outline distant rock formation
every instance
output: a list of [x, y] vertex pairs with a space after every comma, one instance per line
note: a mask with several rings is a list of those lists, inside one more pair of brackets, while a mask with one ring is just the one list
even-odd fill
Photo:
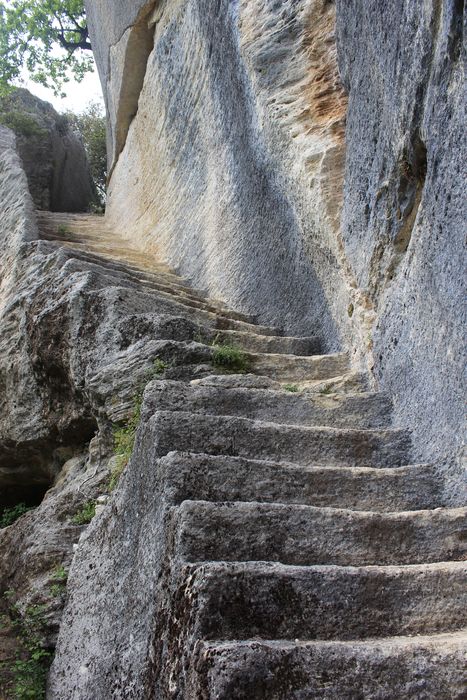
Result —
[[35, 204], [38, 209], [60, 212], [86, 212], [97, 199], [95, 187], [90, 172], [86, 153], [80, 137], [71, 129], [65, 116], [59, 115], [51, 105], [33, 95], [25, 89], [18, 88], [8, 95], [0, 99], [0, 123], [10, 128], [15, 132], [19, 151], [28, 180], [29, 188]]

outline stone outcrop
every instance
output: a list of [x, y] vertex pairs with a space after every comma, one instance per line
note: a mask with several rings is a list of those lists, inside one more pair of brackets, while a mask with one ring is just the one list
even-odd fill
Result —
[[15, 131], [19, 151], [28, 180], [30, 191], [36, 207], [44, 210], [74, 212], [84, 212], [89, 210], [92, 204], [97, 202], [96, 190], [90, 172], [87, 156], [81, 139], [70, 127], [65, 116], [58, 114], [50, 104], [41, 100], [22, 88], [18, 88], [0, 99], [0, 122]]
[[[319, 355], [320, 341], [315, 337], [289, 337], [202, 295], [165, 267], [118, 236], [98, 217], [41, 214], [36, 223], [10, 133], [6, 133], [3, 167], [16, 174], [16, 233], [4, 247], [20, 264], [8, 299], [15, 301], [15, 337], [34, 320], [51, 316], [55, 323], [36, 323], [35, 344], [22, 355], [4, 352], [18, 363], [7, 374], [33, 379], [44, 404], [29, 420], [42, 436], [41, 459], [47, 459], [54, 484], [39, 507], [0, 532], [1, 588], [12, 591], [19, 611], [38, 604], [46, 608], [47, 649], [58, 645], [49, 680], [48, 698], [251, 697], [286, 698], [293, 692], [326, 698], [351, 692], [378, 693], [387, 698], [420, 692], [418, 676], [423, 673], [423, 697], [451, 698], [452, 689], [461, 688], [465, 647], [465, 508], [446, 508], [440, 476], [431, 464], [411, 464], [410, 433], [392, 427], [391, 398], [369, 390], [367, 376], [351, 369], [347, 354]], [[108, 497], [108, 476], [113, 466], [111, 426], [124, 422], [145, 386], [135, 450], [116, 493]], [[228, 372], [212, 364], [219, 341], [243, 347], [249, 373]], [[26, 450], [17, 489], [38, 471], [27, 433], [15, 437], [16, 451]], [[87, 530], [72, 520], [84, 503], [99, 497], [104, 504]], [[90, 420], [95, 421], [74, 445], [67, 430], [70, 420]], [[56, 566], [70, 567], [67, 588], [53, 589]], [[2, 629], [7, 668], [14, 655], [14, 632]], [[56, 373], [50, 337], [61, 338], [61, 371]], [[2, 423], [4, 445], [22, 417]], [[33, 278], [53, 294], [36, 309], [41, 287], [31, 288]], [[49, 398], [55, 378], [59, 379], [59, 395]], [[61, 400], [62, 421], [54, 411]], [[42, 364], [50, 354], [51, 370]]]
[[[131, 305], [140, 312], [115, 320], [120, 336], [120, 353], [107, 355], [97, 372], [87, 374], [86, 387], [102, 418], [120, 419], [129, 398], [121, 383], [137, 377], [139, 389], [145, 387], [135, 448], [118, 490], [82, 536], [70, 570], [67, 602], [49, 682], [49, 698], [223, 698], [356, 697], [399, 697], [450, 698], [453, 690], [461, 689], [465, 648], [465, 548], [466, 508], [443, 508], [442, 482], [431, 464], [412, 464], [410, 433], [392, 427], [392, 405], [388, 396], [368, 390], [366, 375], [352, 372], [347, 354], [318, 355], [318, 338], [289, 338], [183, 288], [182, 280], [150, 271], [150, 260], [108, 234], [97, 221], [70, 222], [67, 237], [52, 228], [50, 217], [43, 219], [42, 235], [74, 250], [121, 285], [132, 275]], [[249, 373], [223, 373], [208, 366], [213, 351], [207, 340], [225, 339], [243, 347]], [[150, 358], [166, 360], [157, 379], [150, 372]], [[124, 287], [119, 287], [118, 315], [124, 310]], [[178, 317], [170, 317], [168, 304], [176, 304]], [[157, 340], [169, 333], [171, 342]], [[121, 262], [132, 259], [131, 270]]]

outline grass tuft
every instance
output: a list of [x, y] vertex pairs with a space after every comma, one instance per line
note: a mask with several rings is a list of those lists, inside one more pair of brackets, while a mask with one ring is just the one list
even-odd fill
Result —
[[4, 616], [3, 624], [11, 626], [14, 631], [18, 644], [17, 660], [0, 663], [0, 669], [7, 679], [8, 695], [13, 700], [45, 700], [46, 694], [46, 680], [52, 657], [51, 653], [46, 649], [46, 636], [45, 605], [30, 605], [23, 613], [15, 603], [9, 606], [8, 615]]
[[141, 417], [142, 398], [139, 394], [134, 401], [134, 408], [131, 416], [125, 424], [114, 428], [114, 453], [116, 458], [115, 465], [111, 473], [109, 484], [109, 490], [111, 491], [115, 489], [122, 474], [130, 459], [133, 449], [137, 430]]
[[297, 385], [289, 384], [287, 384], [283, 386], [283, 388], [284, 390], [291, 393], [298, 393], [299, 391], [299, 389]]
[[28, 506], [24, 503], [19, 503], [12, 507], [4, 509], [0, 516], [0, 529], [8, 526], [12, 524], [23, 515], [29, 511], [33, 509], [33, 507]]
[[248, 371], [249, 367], [249, 360], [247, 354], [241, 349], [231, 345], [225, 344], [214, 344], [212, 360], [214, 366], [241, 373]]
[[151, 368], [148, 372], [147, 378], [148, 380], [155, 379], [159, 377], [168, 369], [170, 365], [159, 357], [156, 357], [154, 360]]
[[78, 511], [75, 514], [71, 519], [71, 522], [76, 525], [82, 525], [89, 524], [95, 515], [95, 509], [96, 505], [94, 500], [90, 500]]
[[67, 571], [62, 564], [58, 564], [55, 568], [51, 575], [52, 584], [49, 588], [50, 595], [54, 597], [58, 597], [65, 593], [68, 576], [68, 572]]

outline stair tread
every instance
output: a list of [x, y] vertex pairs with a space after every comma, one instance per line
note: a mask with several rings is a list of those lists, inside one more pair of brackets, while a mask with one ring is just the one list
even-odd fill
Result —
[[258, 459], [306, 464], [380, 467], [395, 466], [410, 462], [410, 435], [408, 431], [392, 428], [363, 430], [347, 428], [334, 428], [327, 426], [299, 426], [252, 420], [247, 418], [204, 415], [190, 412], [157, 410], [149, 420], [157, 437], [157, 448], [159, 457], [172, 451], [205, 452], [211, 454], [223, 454]]
[[217, 560], [221, 561], [260, 560], [300, 565], [319, 564], [360, 565], [377, 565], [423, 563], [450, 560], [464, 560], [467, 553], [467, 508], [409, 511], [393, 513], [379, 513], [338, 508], [291, 504], [247, 502], [230, 502], [187, 501], [178, 506], [176, 520], [178, 553], [187, 561]]
[[176, 604], [172, 614], [177, 617], [187, 614], [187, 604], [190, 611], [187, 623], [193, 636], [199, 639], [245, 639], [253, 636], [262, 638], [327, 639], [361, 639], [384, 636], [423, 634], [455, 631], [467, 625], [467, 566], [465, 562], [440, 562], [427, 564], [352, 566], [323, 565], [295, 566], [266, 562], [204, 562], [186, 564], [181, 567], [177, 579]]
[[390, 511], [426, 509], [440, 506], [439, 485], [432, 466], [427, 464], [375, 469], [363, 467], [327, 466], [302, 466], [298, 464], [250, 459], [243, 457], [209, 455], [202, 453], [172, 451], [160, 461], [166, 472], [166, 477], [174, 491], [176, 503], [186, 499], [198, 499], [216, 501], [240, 501], [275, 502], [347, 507], [356, 510]]
[[188, 676], [188, 697], [198, 697], [202, 691], [205, 697], [214, 697], [218, 700], [249, 700], [256, 697], [265, 700], [303, 700], [311, 698], [315, 700], [351, 700], [367, 698], [390, 700], [397, 698], [416, 698], [420, 700], [451, 700], [465, 698], [466, 672], [467, 628], [456, 632], [427, 635], [386, 637], [374, 639], [345, 641], [336, 640], [312, 641], [277, 640], [201, 641], [195, 652], [196, 673]]
[[151, 406], [171, 410], [182, 410], [211, 415], [236, 416], [288, 425], [330, 425], [335, 427], [362, 428], [387, 428], [391, 418], [392, 404], [386, 395], [379, 393], [342, 394], [330, 395], [292, 393], [276, 388], [234, 387], [227, 389], [221, 386], [208, 386], [198, 383], [184, 384], [174, 381], [161, 380], [152, 382], [147, 402], [148, 410]]

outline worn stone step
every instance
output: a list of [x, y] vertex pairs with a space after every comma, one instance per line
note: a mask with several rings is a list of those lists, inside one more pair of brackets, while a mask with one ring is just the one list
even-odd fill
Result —
[[271, 561], [294, 565], [334, 564], [344, 566], [389, 565], [414, 564], [466, 559], [467, 551], [467, 508], [445, 509], [395, 513], [360, 512], [344, 509], [314, 507], [305, 505], [264, 504], [252, 502], [218, 503], [202, 501], [185, 501], [174, 512], [177, 552], [186, 561]]
[[[170, 284], [163, 284], [162, 281], [158, 281], [153, 273], [157, 271], [161, 274], [170, 275], [169, 269], [165, 264], [152, 261], [148, 262], [148, 256], [138, 250], [127, 247], [125, 241], [116, 237], [69, 232], [64, 234], [48, 231], [42, 231], [42, 237], [47, 240], [53, 240], [62, 243], [66, 246], [71, 246], [79, 251], [108, 260], [113, 268], [137, 281], [140, 285], [154, 291], [175, 295], [179, 294], [189, 307], [198, 303], [206, 304], [205, 308], [216, 313], [219, 312], [231, 318], [250, 324], [256, 324], [254, 316], [230, 309], [220, 302], [209, 298], [205, 292], [181, 284], [182, 280], [173, 275]], [[315, 340], [313, 348], [317, 347]]]
[[160, 460], [160, 467], [164, 474], [164, 480], [173, 495], [173, 503], [180, 503], [184, 500], [279, 502], [283, 503], [389, 512], [435, 508], [441, 506], [439, 480], [431, 465], [414, 465], [389, 469], [352, 468], [348, 467], [301, 467], [296, 465], [246, 459], [237, 457], [175, 452], [171, 452]]
[[[297, 382], [296, 386], [302, 395], [327, 395], [369, 392], [369, 384], [367, 375], [350, 371], [342, 375], [322, 380], [314, 380]], [[285, 390], [291, 383], [278, 381], [265, 376], [260, 376], [250, 373], [242, 374], [210, 375], [191, 382], [198, 385], [222, 387], [227, 389], [240, 388], [251, 388], [279, 390]]]
[[[65, 242], [57, 241], [52, 241], [59, 247], [68, 252], [68, 256], [98, 266], [100, 270], [104, 270], [108, 272], [122, 273], [130, 277], [132, 272], [138, 272], [139, 268], [134, 267], [127, 262], [119, 261], [107, 256], [99, 255], [81, 247], [82, 248], [73, 247], [73, 245]], [[152, 268], [152, 274], [156, 277], [170, 284], [184, 284], [185, 280], [179, 277], [172, 272], [164, 265], [155, 265]]]
[[410, 463], [410, 437], [408, 432], [403, 430], [361, 430], [288, 426], [233, 417], [209, 416], [185, 412], [157, 411], [150, 420], [151, 431], [158, 457], [174, 450], [212, 454], [222, 454], [271, 461], [284, 461], [302, 465], [380, 467], [395, 467]]
[[321, 379], [303, 380], [297, 383], [301, 392], [306, 393], [319, 393], [324, 395], [367, 392], [372, 390], [367, 372], [366, 373], [349, 370], [340, 375], [325, 379]]
[[71, 246], [79, 252], [82, 259], [86, 257], [91, 261], [96, 262], [110, 270], [123, 274], [127, 278], [155, 291], [167, 292], [172, 294], [178, 293], [194, 301], [203, 301], [221, 309], [230, 314], [234, 317], [249, 323], [254, 323], [254, 317], [231, 310], [220, 304], [216, 304], [208, 298], [205, 292], [191, 287], [183, 283], [183, 279], [172, 273], [165, 264], [154, 261], [148, 262], [148, 257], [139, 251], [118, 247], [113, 240], [108, 246], [103, 242], [93, 245], [88, 245], [85, 237], [78, 235], [64, 237], [59, 234], [48, 233], [43, 235], [44, 239], [60, 242], [67, 247]]
[[389, 398], [382, 394], [337, 395], [303, 394], [264, 389], [242, 388], [224, 389], [220, 387], [206, 386], [196, 384], [188, 385], [177, 382], [160, 381], [152, 383], [148, 398], [148, 410], [156, 410], [187, 411], [212, 415], [223, 415], [238, 416], [256, 420], [275, 422], [283, 424], [312, 426], [312, 425], [354, 428], [377, 428], [386, 427], [390, 424], [392, 404]]
[[349, 371], [349, 357], [344, 353], [339, 353], [309, 357], [281, 354], [265, 354], [247, 353], [253, 372], [284, 382], [298, 382], [308, 380], [325, 380], [344, 374]]
[[363, 641], [341, 642], [297, 642], [285, 640], [250, 640], [234, 642], [200, 642], [190, 666], [186, 686], [186, 697], [222, 700], [380, 700], [460, 700], [466, 697], [467, 677], [466, 665], [467, 643], [467, 628], [455, 633], [412, 637], [393, 637]]
[[278, 638], [308, 640], [348, 640], [400, 635], [430, 634], [457, 631], [467, 626], [467, 566], [465, 562], [456, 562], [403, 566], [342, 567], [338, 566], [289, 566], [273, 563], [256, 562], [234, 563], [216, 562], [183, 566], [179, 571], [172, 601], [172, 615], [177, 621], [177, 635], [183, 629], [184, 635], [192, 639], [248, 639], [255, 637], [266, 639]]
[[[126, 271], [121, 270], [119, 273], [119, 284], [121, 285], [125, 278], [131, 283], [136, 284], [143, 290], [163, 296], [168, 295], [177, 299], [178, 302], [189, 308], [196, 308], [214, 313], [221, 313], [232, 319], [241, 321], [251, 323], [251, 317], [247, 317], [240, 313], [216, 306], [210, 303], [209, 298], [189, 293], [170, 287], [163, 289], [162, 285], [146, 279], [142, 270], [136, 274], [127, 269]], [[71, 243], [74, 249], [82, 250], [87, 253], [92, 253], [107, 259], [111, 260], [114, 268], [116, 263], [120, 262], [122, 266], [131, 262], [135, 263], [130, 256], [123, 257], [119, 255], [120, 250], [116, 249], [108, 250], [103, 247], [95, 246], [90, 250], [85, 244], [77, 243]], [[63, 245], [68, 246], [68, 242], [65, 241]]]
[[186, 294], [195, 298], [206, 299], [206, 294], [202, 291], [191, 287], [181, 278], [172, 273], [168, 272], [162, 267], [160, 269], [156, 266], [149, 270], [139, 268], [124, 262], [120, 262], [109, 257], [109, 258], [96, 255], [89, 251], [85, 251], [80, 257], [90, 262], [97, 264], [101, 267], [124, 276], [124, 278], [137, 283], [146, 282], [156, 290], [180, 292], [182, 294]]
[[263, 336], [255, 333], [247, 333], [243, 332], [226, 330], [213, 335], [211, 339], [214, 343], [232, 345], [252, 353], [267, 353], [280, 354], [280, 353], [303, 356], [320, 354], [322, 347], [320, 339], [316, 337]]
[[113, 271], [113, 261], [110, 268], [106, 265], [107, 259], [89, 254], [75, 251], [62, 246], [60, 251], [69, 262], [80, 260], [85, 261], [89, 269], [94, 271], [104, 279], [107, 286], [113, 286], [133, 289], [140, 294], [144, 294], [155, 299], [156, 305], [160, 306], [162, 302], [167, 302], [170, 308], [164, 309], [164, 313], [187, 314], [192, 321], [207, 325], [214, 329], [230, 329], [267, 335], [277, 335], [280, 331], [276, 328], [243, 322], [226, 315], [221, 310], [214, 312], [201, 308], [184, 305], [182, 301], [174, 296], [168, 294], [163, 296], [133, 281], [127, 279], [117, 270]]

